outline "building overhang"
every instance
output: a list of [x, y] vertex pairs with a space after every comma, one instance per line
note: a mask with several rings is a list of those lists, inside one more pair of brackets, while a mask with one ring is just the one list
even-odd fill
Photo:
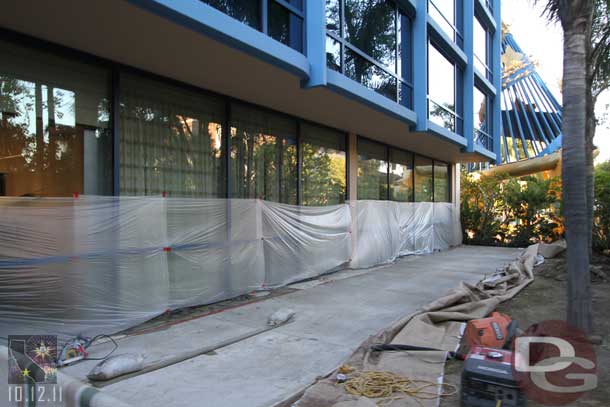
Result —
[[[331, 73], [328, 85], [306, 88], [302, 85], [308, 73], [304, 64], [305, 56], [279, 43], [274, 44], [270, 49], [267, 43], [275, 40], [214, 10], [215, 16], [206, 29], [197, 25], [208, 15], [199, 15], [194, 20], [182, 13], [166, 10], [168, 4], [177, 2], [145, 0], [108, 0], [97, 2], [75, 2], [68, 0], [41, 2], [33, 0], [20, 0], [4, 7], [0, 17], [0, 26], [9, 30], [101, 58], [100, 63], [144, 71], [182, 83], [266, 107], [308, 120], [360, 135], [421, 154], [448, 162], [480, 162], [489, 160], [489, 154], [465, 153], [462, 138], [442, 131], [415, 132], [413, 128], [417, 118], [414, 112], [339, 74], [336, 78]], [[248, 31], [249, 39], [228, 31], [223, 33], [222, 20], [235, 30]], [[195, 0], [188, 0], [183, 4], [194, 6]]]

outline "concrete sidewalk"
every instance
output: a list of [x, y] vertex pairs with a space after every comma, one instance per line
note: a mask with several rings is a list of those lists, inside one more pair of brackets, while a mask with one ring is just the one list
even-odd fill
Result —
[[[340, 365], [367, 338], [441, 296], [462, 281], [474, 283], [517, 257], [521, 250], [500, 248], [464, 246], [432, 255], [406, 257], [393, 264], [366, 271], [346, 271], [335, 274], [324, 284], [308, 283], [295, 286], [299, 291], [171, 326], [165, 330], [121, 339], [117, 353], [144, 352], [148, 360], [156, 360], [217, 343], [264, 326], [269, 315], [280, 308], [293, 308], [296, 312], [296, 321], [287, 325], [208, 354], [147, 374], [122, 381], [104, 388], [104, 392], [134, 406], [161, 407], [178, 405], [247, 407], [270, 406], [295, 394], [310, 384], [319, 376], [325, 375]], [[83, 362], [62, 371], [82, 379], [96, 362]], [[92, 356], [103, 356], [109, 349], [107, 343], [94, 347]]]

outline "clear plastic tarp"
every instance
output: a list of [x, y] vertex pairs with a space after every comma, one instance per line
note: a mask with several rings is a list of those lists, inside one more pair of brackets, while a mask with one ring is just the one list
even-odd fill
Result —
[[80, 196], [76, 198], [0, 198], [0, 338], [21, 334], [55, 334], [64, 339], [78, 335], [91, 336], [102, 333], [114, 333], [159, 315], [169, 309], [212, 303], [257, 290], [282, 286], [346, 267], [362, 268], [390, 262], [402, 255], [433, 252], [461, 243], [459, 219], [453, 205], [448, 203], [402, 203], [378, 201], [355, 201], [347, 204], [323, 207], [294, 206], [258, 200]]

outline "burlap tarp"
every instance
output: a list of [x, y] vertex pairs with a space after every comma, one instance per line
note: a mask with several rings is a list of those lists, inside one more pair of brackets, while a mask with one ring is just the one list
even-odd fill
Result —
[[[502, 302], [512, 298], [534, 280], [534, 265], [543, 258], [554, 257], [566, 248], [564, 241], [551, 244], [538, 244], [530, 246], [515, 260], [503, 269], [484, 279], [474, 286], [463, 282], [444, 296], [426, 306], [416, 314], [408, 316], [398, 321], [382, 332], [368, 339], [345, 363], [361, 371], [385, 371], [399, 374], [414, 380], [421, 380], [442, 384], [447, 351], [456, 351], [459, 346], [466, 320], [486, 317]], [[293, 400], [283, 405], [298, 407], [366, 407], [376, 406], [379, 400], [351, 395], [344, 390], [344, 386], [336, 381], [336, 371], [325, 378], [320, 380], [305, 391], [298, 401]], [[372, 343], [406, 344], [445, 350], [441, 352], [372, 352], [368, 349]], [[384, 400], [383, 405], [392, 407], [413, 406], [433, 407], [438, 405], [440, 398], [424, 399], [416, 399], [412, 397], [405, 397], [392, 401]], [[440, 386], [428, 390], [436, 393], [440, 390]]]

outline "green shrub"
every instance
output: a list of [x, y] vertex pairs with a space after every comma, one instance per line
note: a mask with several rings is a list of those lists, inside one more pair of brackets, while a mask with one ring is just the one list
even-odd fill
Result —
[[501, 221], [498, 216], [501, 212], [503, 205], [503, 197], [501, 188], [498, 186], [502, 183], [503, 176], [493, 176], [477, 179], [466, 173], [462, 173], [461, 182], [461, 218], [464, 242], [470, 244], [489, 245], [493, 245], [497, 244], [497, 237], [501, 231]]
[[593, 236], [592, 243], [594, 250], [607, 253], [610, 252], [610, 161], [595, 166], [595, 192]]
[[462, 175], [461, 198], [461, 218], [464, 235], [464, 242], [470, 244], [515, 246], [522, 247], [540, 241], [552, 241], [562, 236], [563, 230], [560, 216], [560, 184], [557, 178], [548, 179], [532, 176], [516, 178], [501, 174], [477, 178], [465, 173]]

